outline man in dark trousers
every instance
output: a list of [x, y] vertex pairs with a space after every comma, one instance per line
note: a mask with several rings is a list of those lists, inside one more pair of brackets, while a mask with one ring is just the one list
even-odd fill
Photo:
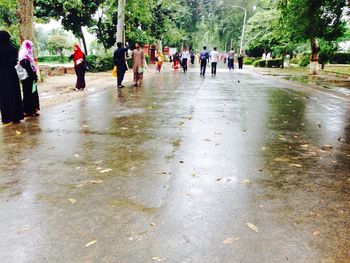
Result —
[[205, 45], [203, 48], [203, 50], [200, 54], [200, 65], [201, 69], [200, 74], [201, 76], [205, 76], [206, 67], [208, 62], [209, 62], [209, 54]]
[[126, 58], [128, 50], [128, 47], [124, 48], [122, 43], [118, 41], [117, 46], [118, 48], [115, 50], [114, 55], [114, 64], [117, 68], [117, 82], [118, 88], [123, 88], [122, 82], [124, 78], [125, 73], [128, 69], [126, 62]]

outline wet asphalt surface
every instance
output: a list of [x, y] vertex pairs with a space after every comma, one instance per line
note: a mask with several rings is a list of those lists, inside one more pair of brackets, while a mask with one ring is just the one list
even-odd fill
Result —
[[197, 263], [236, 262], [350, 262], [350, 100], [325, 92], [289, 85], [268, 77], [262, 77], [249, 70], [229, 72], [221, 68], [216, 77], [201, 78], [196, 69], [191, 69], [185, 76], [181, 71], [158, 74], [145, 80], [144, 88], [126, 88], [119, 92], [115, 89], [89, 96], [84, 99], [45, 109], [39, 118], [27, 119], [24, 124], [0, 128], [0, 262], [105, 262], [122, 263], [155, 262], [193, 262]]

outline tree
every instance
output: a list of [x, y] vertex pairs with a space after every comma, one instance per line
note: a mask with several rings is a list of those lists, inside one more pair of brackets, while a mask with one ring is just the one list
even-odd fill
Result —
[[311, 47], [310, 65], [312, 74], [318, 74], [318, 62], [320, 50], [318, 39], [323, 39], [326, 41], [333, 41], [343, 35], [345, 24], [345, 22], [341, 19], [347, 5], [347, 0], [279, 0], [279, 8], [281, 11], [281, 22], [293, 37], [298, 41], [310, 41]]
[[64, 56], [63, 51], [70, 48], [66, 39], [66, 37], [59, 35], [53, 35], [51, 36], [50, 36], [47, 43], [49, 51], [52, 53], [58, 53], [61, 57], [62, 61], [64, 60]]
[[30, 40], [34, 43], [35, 43], [34, 24], [34, 5], [33, 0], [17, 0], [18, 2], [18, 13], [20, 29], [20, 39], [22, 43], [25, 40]]
[[42, 18], [46, 19], [50, 18], [54, 18], [61, 21], [63, 26], [67, 30], [71, 30], [75, 36], [79, 37], [83, 42], [85, 53], [88, 54], [87, 46], [83, 32], [81, 28], [85, 26], [89, 27], [93, 26], [94, 21], [93, 18], [100, 4], [104, 0], [68, 0], [64, 1], [50, 0], [35, 0], [35, 13], [38, 18]]

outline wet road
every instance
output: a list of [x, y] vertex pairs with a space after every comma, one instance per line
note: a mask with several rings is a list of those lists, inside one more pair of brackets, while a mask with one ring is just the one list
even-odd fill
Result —
[[230, 73], [220, 68], [217, 77], [201, 78], [196, 70], [191, 69], [185, 76], [182, 72], [160, 74], [146, 80], [144, 89], [112, 90], [44, 110], [39, 119], [27, 119], [25, 124], [0, 128], [0, 237], [0, 262], [111, 262], [115, 263], [158, 262], [193, 262], [197, 263], [234, 262], [350, 262], [350, 101], [335, 95], [307, 89], [303, 89], [246, 71]]

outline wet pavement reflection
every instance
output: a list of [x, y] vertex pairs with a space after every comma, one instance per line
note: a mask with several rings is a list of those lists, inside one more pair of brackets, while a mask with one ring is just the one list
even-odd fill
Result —
[[26, 120], [24, 124], [0, 128], [0, 221], [0, 262], [199, 262], [350, 262], [350, 256], [350, 113], [350, 100], [315, 90], [295, 87], [267, 77], [262, 77], [249, 70], [229, 72], [220, 68], [216, 77], [201, 78], [196, 69], [190, 69], [188, 73], [176, 72], [157, 74], [145, 81], [144, 88], [126, 88], [122, 90], [110, 90], [44, 110], [39, 118]]

